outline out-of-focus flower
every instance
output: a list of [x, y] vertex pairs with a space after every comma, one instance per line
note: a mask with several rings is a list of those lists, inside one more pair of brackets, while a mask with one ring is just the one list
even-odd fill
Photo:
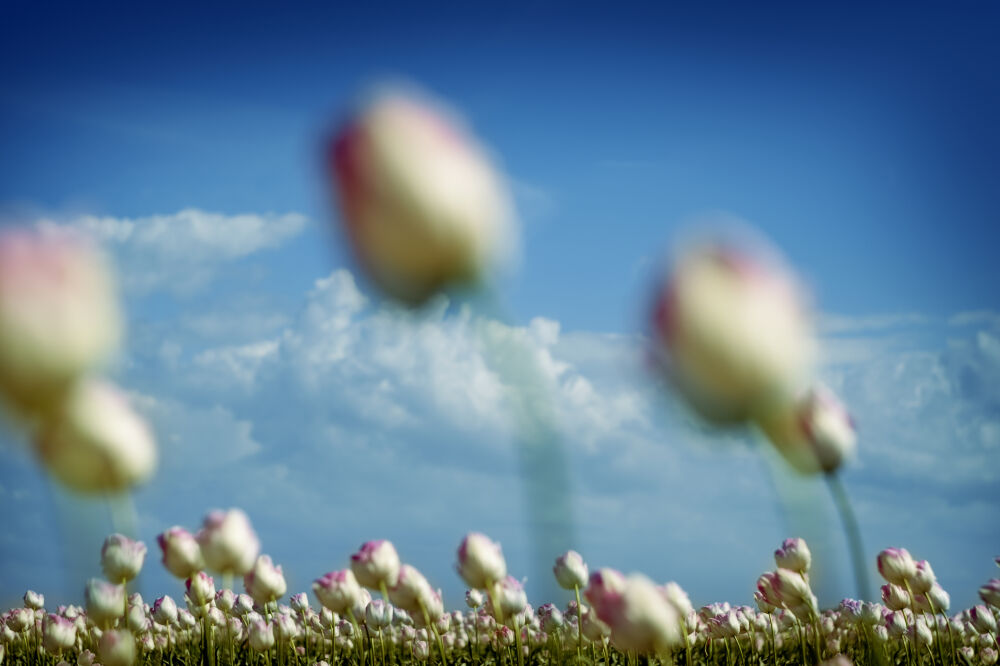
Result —
[[856, 447], [856, 437], [854, 423], [846, 408], [831, 390], [821, 385], [815, 385], [799, 399], [777, 404], [770, 409], [761, 411], [756, 418], [757, 423], [782, 456], [798, 471], [805, 474], [835, 471], [852, 455]]
[[9, 628], [16, 633], [22, 632], [34, 623], [34, 612], [29, 608], [12, 609], [7, 616], [5, 626]]
[[473, 532], [466, 535], [458, 549], [457, 558], [457, 571], [469, 587], [484, 590], [501, 581], [506, 577], [507, 571], [506, 563], [499, 544], [492, 541], [485, 535]]
[[979, 595], [984, 602], [996, 608], [1000, 608], [1000, 579], [992, 579], [979, 588]]
[[169, 595], [164, 595], [154, 601], [152, 609], [152, 615], [155, 621], [163, 625], [170, 625], [176, 623], [178, 618], [178, 609], [175, 601]]
[[998, 651], [992, 647], [983, 647], [980, 652], [980, 659], [984, 666], [991, 666], [997, 662], [998, 658]]
[[653, 316], [653, 356], [662, 362], [675, 386], [691, 406], [707, 420], [718, 423], [744, 422], [774, 401], [787, 399], [808, 375], [814, 354], [813, 324], [796, 279], [775, 260], [765, 259], [762, 252], [719, 242], [692, 247], [678, 258], [657, 299]]
[[253, 611], [254, 604], [252, 598], [246, 594], [237, 594], [234, 606], [234, 613], [238, 615], [245, 615]]
[[198, 607], [204, 607], [214, 599], [215, 593], [214, 579], [203, 572], [197, 572], [186, 581], [186, 588], [188, 597], [191, 603]]
[[521, 583], [516, 579], [511, 576], [506, 576], [499, 587], [498, 602], [504, 618], [507, 618], [520, 613], [524, 610], [527, 604], [527, 600], [525, 592]]
[[202, 555], [208, 567], [216, 572], [244, 575], [253, 567], [259, 552], [260, 544], [248, 518], [244, 512], [238, 509], [231, 509], [227, 511], [212, 511], [206, 516], [202, 529], [196, 534]]
[[588, 581], [589, 573], [588, 568], [581, 555], [575, 551], [571, 550], [556, 558], [553, 570], [557, 582], [564, 589], [570, 590], [584, 588]]
[[916, 594], [922, 594], [928, 592], [936, 581], [936, 577], [927, 559], [916, 562], [914, 575], [910, 581], [910, 588]]
[[418, 660], [427, 661], [430, 656], [430, 650], [428, 642], [424, 640], [419, 640], [413, 642], [413, 654]]
[[24, 595], [23, 599], [26, 607], [35, 610], [43, 609], [45, 601], [44, 595], [31, 590], [27, 590]]
[[345, 614], [355, 606], [362, 597], [363, 591], [354, 575], [350, 569], [346, 569], [328, 573], [315, 581], [312, 589], [320, 604], [334, 613]]
[[287, 589], [282, 569], [280, 565], [275, 566], [268, 555], [260, 555], [253, 567], [244, 577], [244, 585], [246, 590], [257, 603], [262, 606], [276, 600], [284, 595]]
[[92, 651], [88, 650], [84, 650], [78, 655], [77, 662], [77, 666], [93, 666], [96, 656]]
[[0, 231], [0, 392], [19, 408], [35, 412], [48, 408], [74, 380], [105, 360], [118, 344], [122, 330], [121, 317], [111, 274], [102, 256], [89, 241], [67, 232]]
[[468, 607], [473, 609], [478, 608], [483, 604], [484, 600], [482, 592], [477, 589], [469, 589], [466, 593], [465, 599]]
[[169, 572], [178, 578], [187, 579], [195, 573], [205, 568], [205, 564], [198, 541], [192, 534], [182, 527], [174, 526], [157, 536], [157, 541], [162, 553], [162, 563]]
[[128, 630], [108, 630], [103, 632], [98, 643], [98, 655], [103, 666], [130, 666], [135, 662], [136, 654], [136, 647], [133, 635]]
[[249, 643], [251, 648], [257, 652], [265, 652], [274, 646], [275, 638], [272, 625], [260, 620], [252, 622], [249, 627]]
[[882, 602], [888, 608], [895, 611], [901, 610], [910, 606], [911, 602], [910, 596], [906, 589], [898, 585], [887, 583], [881, 587]]
[[412, 96], [389, 92], [378, 97], [345, 125], [331, 144], [329, 164], [338, 189], [342, 216], [358, 259], [374, 281], [391, 296], [406, 302], [421, 302], [448, 284], [477, 281], [511, 249], [513, 237], [512, 210], [504, 181], [487, 159], [484, 152], [453, 118]]
[[916, 564], [909, 552], [902, 548], [887, 548], [879, 553], [877, 560], [878, 569], [880, 573], [887, 582], [902, 586], [916, 575]]
[[[598, 618], [611, 627], [611, 642], [621, 650], [633, 650], [641, 654], [662, 654], [670, 651], [682, 644], [681, 619], [674, 608], [652, 582], [640, 575], [634, 574], [626, 578], [620, 592], [598, 595], [592, 601]], [[594, 586], [594, 578], [592, 574], [590, 586]]]
[[422, 612], [422, 607], [426, 607], [426, 600], [432, 593], [432, 588], [424, 576], [413, 566], [405, 564], [400, 567], [396, 582], [388, 591], [390, 601], [398, 607], [413, 613]]
[[397, 580], [401, 566], [400, 559], [392, 543], [386, 540], [366, 541], [355, 554], [351, 554], [351, 569], [359, 584], [370, 589], [379, 590], [382, 585], [389, 587], [394, 586]]
[[804, 539], [800, 538], [789, 538], [784, 541], [781, 546], [774, 553], [775, 562], [778, 567], [804, 574], [808, 572], [811, 565], [811, 553]]
[[308, 598], [305, 593], [298, 593], [291, 596], [290, 603], [291, 608], [298, 613], [307, 613], [310, 609]]
[[108, 536], [102, 547], [101, 554], [101, 566], [108, 580], [113, 582], [124, 583], [136, 577], [141, 570], [147, 550], [145, 544], [117, 533]]
[[988, 607], [983, 605], [977, 605], [968, 610], [970, 621], [977, 631], [983, 634], [991, 634], [995, 635], [997, 632], [997, 625], [996, 620]]
[[393, 614], [393, 609], [391, 605], [380, 599], [370, 601], [365, 610], [365, 615], [366, 625], [372, 629], [382, 629], [391, 625]]
[[660, 588], [664, 596], [671, 605], [675, 608], [682, 619], [686, 617], [694, 611], [688, 595], [685, 591], [678, 583], [671, 581]]
[[41, 425], [35, 442], [37, 454], [50, 472], [60, 481], [72, 489], [85, 492], [104, 492], [124, 490], [147, 479], [155, 469], [157, 458], [155, 439], [145, 421], [133, 411], [124, 395], [110, 383], [94, 379], [85, 379], [75, 383], [55, 409], [49, 412]]
[[236, 593], [229, 589], [216, 590], [215, 601], [215, 606], [225, 613], [231, 614], [236, 604], [237, 598]]
[[298, 637], [301, 632], [293, 617], [278, 612], [273, 619], [273, 626], [276, 638], [286, 643]]
[[76, 640], [76, 626], [72, 621], [55, 614], [50, 613], [45, 616], [42, 625], [42, 640], [45, 648], [49, 653], [58, 654], [73, 647]]
[[110, 626], [118, 619], [123, 617], [125, 613], [126, 601], [125, 586], [118, 584], [111, 583], [98, 579], [90, 579], [86, 585], [85, 592], [87, 615], [97, 626], [104, 628]]
[[625, 588], [626, 578], [621, 572], [608, 568], [603, 568], [591, 573], [585, 594], [585, 598], [595, 607], [608, 604], [620, 597]]

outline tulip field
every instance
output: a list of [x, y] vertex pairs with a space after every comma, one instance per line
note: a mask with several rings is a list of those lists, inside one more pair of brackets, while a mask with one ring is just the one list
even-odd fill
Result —
[[[116, 533], [106, 540], [100, 557], [106, 580], [91, 579], [85, 589], [85, 607], [61, 604], [47, 609], [44, 597], [26, 591], [24, 605], [1, 615], [0, 661], [12, 665], [130, 666], [134, 664], [216, 664], [385, 666], [391, 664], [623, 664], [827, 664], [992, 665], [997, 661], [997, 622], [1000, 611], [1000, 579], [991, 579], [978, 590], [983, 604], [954, 613], [927, 560], [916, 561], [905, 549], [887, 548], [878, 555], [878, 568], [884, 580], [881, 603], [846, 598], [836, 608], [821, 610], [809, 585], [810, 551], [803, 539], [788, 539], [774, 552], [776, 568], [758, 577], [754, 608], [721, 602], [694, 609], [684, 589], [674, 581], [660, 585], [640, 574], [626, 575], [609, 567], [590, 571], [582, 556], [571, 550], [555, 559], [553, 573], [559, 585], [576, 597], [562, 609], [549, 602], [532, 608], [521, 583], [509, 573], [500, 546], [478, 532], [467, 535], [457, 550], [456, 569], [468, 587], [464, 609], [445, 609], [440, 594], [418, 570], [402, 562], [389, 540], [368, 541], [350, 559], [350, 567], [316, 578], [311, 593], [288, 594], [281, 566], [259, 553], [260, 545], [246, 516], [239, 510], [211, 513], [197, 535], [176, 526], [158, 537], [164, 566], [185, 584], [176, 601], [169, 593], [147, 604], [138, 593], [127, 594], [128, 584], [143, 568], [147, 546]], [[220, 572], [225, 580], [242, 574], [243, 592], [216, 584], [204, 569]]]

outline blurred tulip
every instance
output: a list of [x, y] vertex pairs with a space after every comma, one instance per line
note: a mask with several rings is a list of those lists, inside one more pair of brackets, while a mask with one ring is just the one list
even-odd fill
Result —
[[382, 586], [389, 587], [394, 586], [397, 580], [401, 564], [399, 557], [392, 543], [386, 540], [377, 540], [365, 542], [357, 552], [351, 555], [351, 569], [360, 585], [378, 591]]
[[770, 409], [764, 410], [757, 415], [756, 422], [786, 461], [803, 474], [835, 471], [852, 455], [856, 447], [856, 435], [853, 421], [846, 409], [831, 390], [821, 385], [815, 385], [801, 398], [784, 403], [777, 403]]
[[98, 653], [102, 666], [132, 666], [136, 658], [136, 647], [133, 635], [128, 630], [108, 630], [102, 634], [98, 644]]
[[369, 628], [379, 630], [388, 627], [392, 620], [393, 614], [393, 610], [391, 605], [380, 599], [370, 601], [365, 610], [365, 616], [366, 624]]
[[125, 586], [118, 584], [111, 583], [98, 579], [89, 579], [85, 589], [86, 606], [88, 618], [98, 626], [104, 628], [111, 626], [118, 619], [125, 615], [126, 603]]
[[499, 590], [498, 601], [504, 618], [521, 613], [525, 608], [527, 604], [527, 599], [522, 584], [516, 579], [511, 576], [507, 576], [501, 583]]
[[[666, 654], [682, 645], [681, 619], [676, 611], [652, 582], [640, 575], [634, 574], [625, 579], [620, 591], [595, 596], [596, 601], [592, 600], [597, 617], [611, 628], [611, 642], [621, 650], [633, 650], [641, 654]], [[593, 575], [590, 586], [594, 585]]]
[[215, 598], [215, 592], [214, 579], [203, 572], [197, 572], [186, 581], [186, 588], [188, 597], [192, 604], [197, 607], [203, 607], [210, 603]]
[[176, 623], [178, 618], [178, 609], [176, 603], [170, 596], [165, 595], [153, 601], [152, 614], [155, 621], [163, 625], [170, 625]]
[[131, 580], [136, 577], [142, 568], [147, 549], [144, 543], [133, 540], [121, 534], [114, 534], [106, 538], [101, 551], [101, 564], [104, 572], [109, 581], [123, 583]]
[[432, 588], [424, 576], [415, 568], [410, 565], [405, 564], [400, 567], [395, 584], [389, 590], [389, 600], [395, 605], [410, 612], [417, 613], [422, 612], [421, 608], [426, 606], [426, 600], [432, 593]]
[[239, 509], [231, 509], [227, 511], [212, 511], [206, 517], [202, 528], [196, 536], [207, 566], [212, 570], [223, 574], [244, 575], [253, 567], [258, 555], [260, 547], [259, 541], [245, 513]]
[[329, 165], [338, 190], [342, 217], [360, 263], [376, 283], [391, 296], [406, 302], [419, 303], [449, 284], [480, 281], [489, 268], [507, 255], [512, 244], [512, 216], [506, 184], [472, 137], [455, 120], [429, 104], [398, 92], [380, 95], [347, 123], [330, 145]]
[[287, 589], [282, 569], [280, 565], [275, 566], [268, 555], [259, 555], [253, 567], [244, 577], [244, 587], [258, 605], [263, 606], [276, 600], [284, 595]]
[[506, 563], [499, 543], [495, 543], [483, 534], [473, 532], [466, 535], [458, 550], [458, 572], [468, 586], [472, 588], [485, 590], [504, 579], [507, 573]]
[[553, 570], [556, 579], [561, 588], [569, 590], [582, 589], [587, 585], [589, 574], [588, 568], [581, 555], [575, 551], [570, 550], [557, 558]]
[[996, 608], [1000, 608], [1000, 579], [992, 579], [979, 588], [979, 594], [981, 599], [986, 603]]
[[693, 247], [680, 256], [661, 290], [653, 314], [653, 352], [689, 404], [707, 420], [720, 424], [743, 422], [777, 400], [786, 400], [809, 375], [815, 350], [812, 319], [806, 307], [797, 280], [775, 260], [764, 258], [763, 253], [718, 242]]
[[58, 615], [49, 613], [43, 620], [42, 631], [42, 642], [47, 652], [59, 655], [62, 651], [71, 649], [75, 645], [76, 637], [76, 627], [73, 622]]
[[25, 592], [23, 599], [26, 607], [35, 610], [44, 609], [45, 600], [44, 595], [31, 590]]
[[781, 547], [775, 551], [774, 556], [776, 564], [779, 568], [783, 568], [803, 574], [808, 573], [811, 565], [811, 553], [804, 539], [800, 538], [789, 538], [784, 541]]
[[312, 589], [320, 604], [337, 614], [345, 614], [355, 606], [361, 598], [363, 591], [351, 570], [346, 569], [340, 571], [330, 572], [315, 581]]
[[34, 412], [48, 408], [74, 380], [104, 361], [121, 339], [122, 322], [111, 274], [102, 256], [89, 241], [70, 232], [6, 230], [0, 233], [0, 394], [4, 394], [19, 408]]
[[477, 589], [470, 589], [466, 591], [465, 599], [467, 607], [474, 609], [478, 608], [483, 605], [484, 600], [482, 592]]
[[59, 405], [42, 423], [35, 444], [38, 455], [49, 471], [60, 481], [72, 489], [84, 492], [110, 492], [124, 490], [147, 479], [155, 469], [157, 456], [155, 440], [146, 422], [132, 410], [123, 394], [110, 383], [94, 379], [85, 379], [73, 386]]
[[257, 652], [265, 652], [274, 646], [275, 640], [273, 626], [263, 621], [253, 621], [249, 627], [249, 643], [251, 648]]
[[877, 558], [878, 570], [885, 580], [896, 585], [903, 586], [916, 575], [916, 564], [912, 557], [906, 549], [898, 548], [888, 548], [880, 552]]
[[169, 572], [178, 578], [187, 579], [197, 572], [205, 568], [205, 564], [198, 541], [192, 534], [182, 527], [174, 526], [159, 535], [157, 541], [162, 553], [162, 563]]

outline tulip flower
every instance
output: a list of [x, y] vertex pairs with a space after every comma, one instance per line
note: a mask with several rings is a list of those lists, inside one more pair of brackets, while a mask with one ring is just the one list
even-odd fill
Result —
[[249, 644], [252, 649], [257, 652], [264, 652], [272, 648], [275, 643], [275, 639], [273, 626], [263, 621], [259, 620], [251, 623], [249, 627]]
[[980, 598], [987, 604], [996, 608], [1000, 608], [1000, 579], [992, 579], [981, 587], [979, 589]]
[[36, 452], [49, 471], [60, 481], [72, 489], [89, 493], [121, 491], [146, 480], [156, 468], [157, 454], [155, 440], [146, 422], [132, 410], [123, 394], [111, 384], [87, 378], [75, 384], [42, 423], [35, 442]]
[[783, 568], [803, 574], [808, 573], [811, 563], [811, 553], [804, 539], [800, 538], [791, 538], [785, 540], [780, 548], [775, 551], [774, 556], [776, 564], [779, 568]]
[[152, 614], [155, 621], [163, 625], [170, 625], [176, 623], [178, 618], [178, 609], [176, 603], [170, 596], [165, 595], [153, 601]]
[[202, 528], [196, 536], [204, 559], [208, 567], [214, 571], [230, 575], [244, 575], [253, 567], [258, 555], [260, 547], [259, 541], [245, 513], [237, 508], [227, 511], [212, 511], [206, 517]]
[[244, 584], [247, 591], [258, 605], [263, 606], [276, 600], [285, 594], [287, 587], [283, 574], [281, 566], [275, 566], [268, 555], [262, 555], [257, 558], [255, 565], [244, 577]]
[[106, 539], [101, 549], [101, 564], [106, 577], [113, 582], [124, 583], [136, 577], [141, 570], [147, 549], [144, 543], [130, 539], [122, 534], [113, 534]]
[[499, 589], [498, 602], [504, 618], [519, 614], [524, 610], [527, 604], [527, 599], [522, 584], [516, 579], [511, 576], [507, 576], [500, 584]]
[[389, 626], [392, 621], [393, 613], [393, 609], [391, 605], [381, 599], [370, 601], [365, 610], [365, 615], [366, 625], [370, 628], [380, 630]]
[[191, 603], [196, 607], [205, 607], [215, 598], [215, 590], [214, 579], [203, 572], [198, 572], [186, 580], [186, 585], [187, 595]]
[[59, 655], [62, 651], [71, 649], [75, 645], [76, 637], [76, 626], [72, 621], [55, 614], [50, 613], [45, 616], [42, 625], [42, 641], [46, 651]]
[[[595, 586], [594, 574], [591, 578], [591, 586], [588, 590], [588, 597], [592, 602], [598, 618], [611, 628], [611, 642], [621, 650], [633, 650], [641, 654], [661, 654], [668, 653], [682, 644], [681, 619], [674, 608], [651, 581], [640, 575], [634, 574], [621, 581], [609, 577], [602, 586]], [[591, 588], [602, 591], [591, 599]], [[611, 586], [606, 583], [611, 580], [615, 580]]]
[[575, 551], [570, 550], [557, 558], [553, 568], [553, 572], [559, 585], [564, 589], [571, 590], [585, 587], [589, 577], [588, 568], [581, 555]]
[[922, 594], [928, 592], [936, 582], [936, 578], [929, 562], [925, 560], [921, 560], [916, 563], [914, 576], [909, 581], [911, 592]]
[[110, 583], [99, 579], [89, 579], [85, 589], [86, 604], [88, 617], [99, 627], [109, 627], [118, 619], [124, 617], [126, 606], [125, 586], [118, 584]]
[[386, 540], [376, 540], [364, 543], [357, 552], [351, 555], [351, 569], [359, 584], [370, 589], [379, 590], [393, 586], [397, 580], [401, 566], [399, 557], [392, 543]]
[[466, 591], [465, 599], [467, 607], [474, 609], [478, 608], [483, 605], [484, 600], [482, 592], [477, 589], [470, 589]]
[[312, 588], [315, 595], [320, 604], [334, 613], [345, 614], [353, 609], [359, 602], [363, 595], [363, 591], [353, 573], [349, 568], [341, 571], [330, 572], [315, 581]]
[[837, 470], [856, 448], [856, 437], [854, 423], [846, 409], [831, 390], [821, 385], [816, 385], [802, 397], [796, 400], [776, 403], [773, 407], [756, 415], [756, 423], [768, 437], [778, 451], [795, 469], [804, 474], [823, 472], [829, 473]]
[[112, 276], [102, 256], [88, 240], [68, 232], [7, 230], [0, 233], [0, 391], [17, 407], [36, 413], [50, 408], [76, 379], [103, 362], [117, 346], [122, 332], [122, 321]]
[[417, 569], [407, 564], [403, 564], [400, 568], [395, 584], [388, 590], [389, 600], [397, 607], [413, 613], [420, 613], [425, 605], [427, 600], [433, 591], [428, 581]]
[[103, 633], [98, 643], [98, 655], [103, 666], [132, 666], [136, 658], [136, 647], [133, 635], [128, 630], [108, 630]]
[[903, 586], [916, 575], [916, 564], [912, 557], [906, 549], [898, 548], [887, 548], [878, 554], [877, 563], [879, 572], [887, 582]]
[[503, 556], [499, 542], [495, 543], [483, 534], [477, 533], [469, 533], [463, 540], [458, 550], [458, 561], [457, 566], [459, 574], [470, 588], [486, 590], [504, 579], [507, 574], [506, 562]]
[[33, 610], [38, 610], [44, 608], [45, 599], [43, 595], [31, 590], [27, 590], [24, 595], [23, 600], [26, 605], [24, 606]]
[[157, 541], [162, 553], [162, 563], [169, 572], [180, 579], [187, 579], [197, 572], [205, 568], [205, 564], [198, 541], [190, 532], [179, 526], [174, 526], [159, 535]]
[[511, 245], [512, 217], [506, 185], [483, 151], [453, 118], [414, 97], [394, 92], [379, 96], [346, 124], [330, 145], [329, 166], [339, 194], [340, 208], [347, 232], [360, 263], [372, 279], [389, 295], [404, 302], [419, 303], [449, 284], [480, 281], [491, 266], [504, 258]]
[[675, 386], [693, 409], [709, 421], [721, 424], [743, 422], [775, 401], [790, 397], [810, 371], [814, 354], [813, 324], [796, 279], [777, 263], [732, 245], [711, 243], [690, 249], [681, 255], [659, 293], [653, 317], [653, 357], [661, 362]]

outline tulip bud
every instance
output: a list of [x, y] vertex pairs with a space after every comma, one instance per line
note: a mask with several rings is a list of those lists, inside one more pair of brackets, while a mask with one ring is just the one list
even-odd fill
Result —
[[877, 562], [879, 571], [883, 578], [890, 583], [902, 586], [916, 575], [916, 564], [907, 550], [900, 548], [887, 548], [878, 555]]
[[238, 509], [231, 509], [227, 512], [213, 511], [206, 516], [203, 527], [198, 533], [197, 538], [204, 560], [209, 568], [220, 573], [229, 573], [237, 575], [245, 575], [253, 567], [258, 555], [260, 547], [259, 541], [245, 513]]
[[430, 656], [430, 649], [428, 644], [426, 641], [418, 640], [413, 643], [413, 653], [415, 658], [421, 661], [427, 661]]
[[259, 620], [251, 623], [249, 627], [249, 643], [251, 648], [257, 652], [265, 652], [274, 646], [275, 642], [275, 638], [272, 625]]
[[499, 604], [504, 618], [521, 613], [525, 608], [527, 604], [527, 599], [522, 584], [517, 580], [511, 576], [507, 576], [502, 582], [499, 589]]
[[582, 623], [581, 627], [584, 637], [593, 642], [601, 642], [611, 635], [611, 629], [609, 625], [599, 619], [596, 613], [591, 611], [582, 616]]
[[247, 594], [237, 594], [234, 606], [234, 613], [238, 615], [245, 615], [253, 611], [254, 605], [253, 599]]
[[77, 666], [93, 666], [96, 656], [94, 653], [89, 650], [84, 650], [79, 653], [77, 660]]
[[432, 592], [432, 588], [424, 576], [415, 567], [405, 564], [400, 567], [395, 584], [388, 591], [390, 601], [398, 607], [414, 613], [421, 613], [421, 604]]
[[25, 592], [23, 599], [26, 607], [35, 610], [43, 609], [45, 600], [43, 595], [31, 590]]
[[124, 616], [126, 599], [124, 586], [110, 583], [97, 579], [90, 579], [85, 589], [85, 594], [88, 617], [99, 627], [106, 628], [110, 626], [119, 618]]
[[601, 571], [591, 576], [588, 597], [592, 601], [597, 617], [611, 627], [611, 641], [618, 648], [625, 651], [633, 650], [641, 654], [662, 654], [670, 651], [682, 644], [681, 619], [673, 607], [651, 581], [640, 575], [632, 575], [625, 579], [621, 590], [608, 593], [596, 594], [592, 600], [589, 592], [598, 590], [593, 576], [601, 576]]
[[169, 572], [178, 578], [187, 579], [197, 572], [205, 568], [205, 564], [198, 541], [190, 532], [179, 526], [174, 526], [159, 535], [157, 541], [162, 553], [162, 563]]
[[575, 551], [571, 550], [557, 558], [553, 570], [558, 583], [564, 590], [583, 589], [587, 584], [589, 575], [588, 568], [581, 555]]
[[988, 607], [983, 605], [977, 605], [969, 610], [969, 617], [971, 622], [977, 631], [983, 634], [991, 634], [995, 635], [997, 632], [997, 626], [996, 621], [992, 613]]
[[32, 412], [49, 407], [74, 380], [104, 361], [119, 343], [122, 326], [112, 276], [99, 252], [83, 238], [67, 233], [41, 233], [8, 230], [0, 233], [0, 394], [4, 394], [17, 406]]
[[882, 586], [881, 590], [882, 594], [882, 602], [890, 609], [896, 611], [901, 610], [910, 606], [911, 600], [907, 590], [897, 585], [890, 583]]
[[389, 626], [392, 620], [393, 612], [392, 606], [380, 599], [371, 601], [366, 607], [365, 612], [366, 625], [372, 629], [382, 629]]
[[76, 637], [76, 628], [73, 622], [55, 614], [47, 614], [43, 620], [42, 629], [42, 641], [47, 652], [54, 654], [59, 654], [64, 650], [68, 650], [75, 645]]
[[773, 400], [787, 398], [809, 372], [814, 354], [813, 323], [803, 303], [797, 280], [777, 263], [752, 251], [717, 242], [692, 248], [680, 257], [660, 293], [653, 318], [654, 358], [662, 362], [672, 381], [691, 406], [707, 420], [718, 423], [744, 422]]
[[102, 666], [132, 666], [136, 657], [136, 648], [133, 636], [128, 630], [107, 630], [101, 635], [98, 645], [98, 652]]
[[139, 604], [130, 606], [129, 607], [126, 614], [127, 618], [127, 627], [135, 634], [141, 634], [151, 630], [151, 623], [143, 605]]
[[910, 582], [910, 587], [914, 594], [923, 594], [929, 591], [936, 581], [936, 578], [930, 564], [927, 560], [921, 560], [915, 564], [915, 573]]
[[204, 607], [214, 599], [215, 593], [214, 579], [203, 572], [198, 572], [186, 581], [186, 588], [188, 597], [192, 604], [197, 607]]
[[780, 548], [775, 551], [774, 555], [777, 566], [785, 569], [803, 574], [808, 573], [811, 563], [811, 554], [807, 545], [803, 538], [791, 538], [785, 540]]
[[274, 617], [273, 626], [277, 638], [286, 643], [298, 637], [300, 633], [299, 627], [291, 616], [279, 613]]
[[347, 569], [339, 571], [331, 572], [316, 580], [313, 585], [313, 591], [321, 605], [338, 614], [345, 614], [357, 605], [362, 596], [362, 589], [351, 570]]
[[391, 296], [407, 302], [421, 302], [449, 283], [478, 281], [491, 265], [502, 259], [511, 244], [511, 215], [506, 187], [480, 147], [454, 120], [409, 96], [388, 93], [376, 99], [343, 128], [330, 147], [330, 165], [339, 190], [341, 213], [358, 259], [375, 282]]
[[998, 656], [997, 650], [992, 647], [983, 647], [980, 652], [980, 659], [984, 666], [992, 666], [997, 662]]
[[178, 609], [176, 603], [170, 596], [165, 595], [153, 601], [152, 614], [155, 621], [163, 625], [171, 625], [177, 622], [178, 616]]
[[950, 606], [950, 596], [936, 581], [925, 595], [933, 606], [933, 611], [940, 613], [946, 612]]
[[231, 589], [222, 589], [216, 591], [215, 600], [215, 606], [228, 615], [232, 613], [236, 603], [237, 595]]
[[[614, 569], [602, 568], [590, 575], [588, 586], [584, 593], [585, 598], [595, 607], [613, 604], [619, 599], [625, 588], [626, 579], [623, 574]], [[577, 613], [575, 609], [568, 613], [571, 617]], [[600, 618], [606, 622], [605, 617]]]
[[1000, 608], [1000, 579], [992, 579], [979, 589], [979, 594], [981, 598], [985, 603], [994, 607], [995, 608]]
[[495, 543], [483, 534], [477, 533], [469, 533], [463, 540], [458, 550], [458, 572], [469, 587], [484, 590], [506, 578], [507, 567], [499, 543]]
[[156, 446], [153, 436], [145, 421], [132, 410], [123, 394], [108, 382], [85, 378], [74, 385], [42, 423], [35, 442], [36, 452], [49, 471], [66, 486], [82, 492], [107, 492], [124, 490], [147, 479], [155, 469], [157, 457]]
[[244, 584], [247, 591], [256, 602], [261, 606], [274, 601], [284, 595], [287, 589], [281, 566], [275, 566], [268, 555], [262, 555], [257, 558], [255, 565], [244, 577]]
[[113, 534], [106, 539], [101, 549], [101, 564], [104, 572], [109, 581], [123, 583], [131, 580], [137, 576], [142, 567], [147, 550], [144, 543], [130, 539], [122, 534]]
[[359, 584], [368, 588], [378, 590], [382, 584], [388, 587], [395, 585], [401, 566], [399, 557], [392, 543], [386, 540], [378, 540], [365, 542], [357, 552], [351, 555], [351, 569]]
[[465, 597], [467, 606], [474, 609], [480, 607], [484, 601], [482, 592], [477, 589], [468, 589]]

